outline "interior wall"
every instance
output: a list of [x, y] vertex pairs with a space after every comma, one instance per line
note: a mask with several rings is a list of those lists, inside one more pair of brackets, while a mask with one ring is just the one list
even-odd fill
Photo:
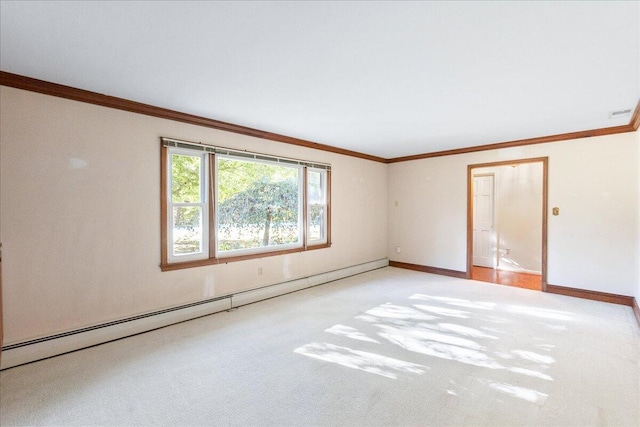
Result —
[[493, 173], [495, 178], [495, 223], [496, 241], [493, 249], [498, 255], [497, 262], [497, 268], [501, 270], [534, 273], [540, 274], [542, 263], [542, 190], [543, 171], [542, 162], [480, 168], [473, 169], [473, 174]]
[[[3, 244], [4, 345], [223, 295], [385, 258], [387, 254], [386, 164], [155, 118], [6, 87], [0, 88], [0, 183], [0, 238]], [[160, 136], [217, 144], [221, 146], [332, 164], [332, 248], [169, 272], [160, 271]]]
[[[639, 148], [637, 132], [432, 158], [390, 164], [388, 181], [389, 219], [389, 260], [466, 272], [467, 230], [467, 165], [528, 158], [549, 157], [548, 284], [626, 295], [637, 293], [639, 252], [638, 225], [640, 215], [639, 204]], [[552, 207], [560, 207], [560, 216], [551, 216]]]
[[[638, 226], [637, 231], [638, 258], [636, 265], [637, 285], [635, 291], [635, 300], [636, 304], [640, 306], [640, 226]], [[635, 160], [636, 166], [640, 171], [640, 130], [635, 132], [636, 143], [635, 143], [638, 148]], [[636, 190], [637, 188], [637, 197], [640, 201], [640, 173], [638, 173], [636, 177], [637, 179]]]

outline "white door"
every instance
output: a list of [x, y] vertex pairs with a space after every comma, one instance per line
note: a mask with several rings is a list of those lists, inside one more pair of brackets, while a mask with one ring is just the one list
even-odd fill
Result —
[[495, 255], [494, 206], [494, 174], [473, 175], [473, 265], [492, 268], [496, 268]]

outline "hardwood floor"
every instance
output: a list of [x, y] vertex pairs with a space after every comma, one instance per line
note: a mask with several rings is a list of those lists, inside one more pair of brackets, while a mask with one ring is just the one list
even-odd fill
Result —
[[526, 273], [520, 273], [500, 270], [496, 270], [489, 268], [473, 266], [472, 271], [472, 279], [480, 281], [535, 290], [542, 290], [541, 275]]

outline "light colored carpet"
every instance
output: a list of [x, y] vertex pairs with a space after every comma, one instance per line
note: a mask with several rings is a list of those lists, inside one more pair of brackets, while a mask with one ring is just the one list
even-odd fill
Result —
[[24, 366], [0, 372], [0, 425], [115, 425], [372, 426], [463, 425], [640, 426], [640, 330], [629, 307], [390, 268], [385, 268], [289, 295]]

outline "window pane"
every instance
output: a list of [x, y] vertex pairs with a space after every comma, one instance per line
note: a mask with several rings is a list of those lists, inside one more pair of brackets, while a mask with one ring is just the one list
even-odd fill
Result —
[[171, 159], [171, 166], [172, 180], [171, 184], [172, 198], [172, 203], [197, 203], [201, 202], [201, 170], [202, 156], [194, 156], [178, 154], [172, 154]]
[[320, 240], [324, 239], [324, 206], [310, 205], [308, 208], [308, 240]]
[[307, 190], [308, 210], [307, 226], [308, 244], [317, 244], [326, 241], [326, 234], [325, 230], [326, 218], [326, 171], [322, 170], [307, 169]]
[[307, 183], [308, 203], [324, 203], [323, 173], [319, 171], [308, 170], [307, 177]]
[[173, 238], [173, 255], [176, 256], [202, 253], [203, 247], [202, 208], [199, 206], [174, 206], [172, 222], [173, 226], [172, 234]]
[[218, 157], [218, 189], [218, 252], [300, 243], [300, 218], [300, 168], [222, 157]]

